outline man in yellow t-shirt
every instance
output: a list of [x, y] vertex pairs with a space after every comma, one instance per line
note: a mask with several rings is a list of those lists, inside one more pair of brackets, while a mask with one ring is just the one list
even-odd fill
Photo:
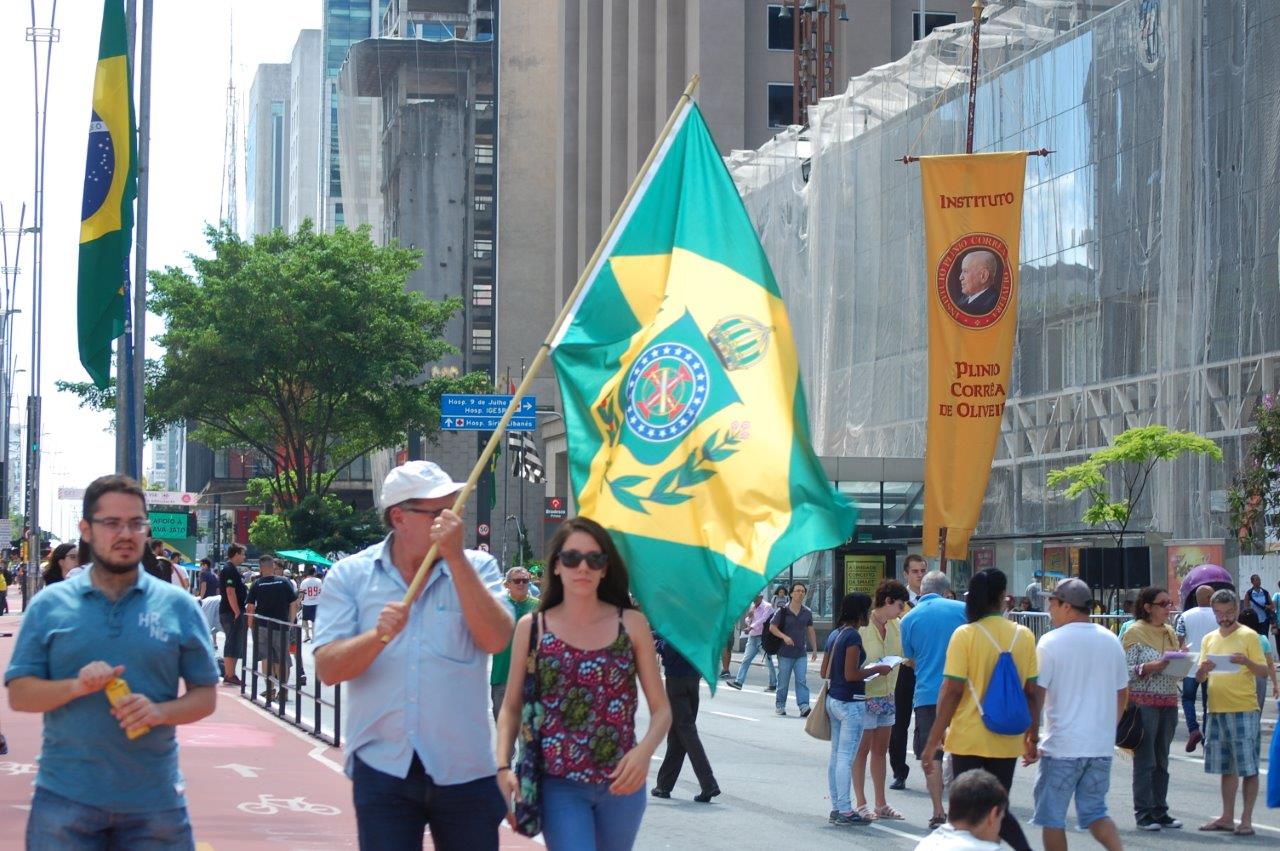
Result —
[[[1035, 639], [1030, 630], [1002, 617], [1007, 578], [999, 569], [985, 569], [972, 576], [965, 604], [968, 623], [955, 631], [948, 645], [934, 723], [920, 760], [927, 776], [941, 769], [933, 758], [940, 747], [951, 754], [955, 777], [975, 767], [992, 772], [1009, 791], [1018, 757], [1023, 755], [1027, 764], [1035, 762], [1042, 700], [1035, 686], [1038, 671]], [[1011, 651], [1029, 706], [1031, 725], [1023, 735], [1000, 735], [987, 729], [978, 702], [985, 693], [1001, 652]], [[1006, 811], [999, 836], [1017, 851], [1031, 848], [1015, 817]]]
[[[1210, 601], [1219, 628], [1204, 637], [1196, 678], [1200, 683], [1209, 680], [1208, 710], [1205, 726], [1205, 772], [1221, 775], [1222, 815], [1199, 828], [1203, 831], [1222, 831], [1244, 836], [1254, 836], [1251, 820], [1259, 786], [1260, 720], [1254, 678], [1269, 674], [1256, 632], [1238, 623], [1239, 599], [1233, 591], [1223, 589], [1215, 592]], [[1242, 785], [1243, 806], [1239, 825], [1234, 824], [1234, 803], [1237, 785]], [[1229, 666], [1231, 671], [1214, 671]]]

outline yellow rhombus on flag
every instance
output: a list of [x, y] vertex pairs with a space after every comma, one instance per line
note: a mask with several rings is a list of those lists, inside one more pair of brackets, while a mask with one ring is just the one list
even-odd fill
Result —
[[856, 512], [831, 486], [812, 450], [795, 348], [785, 308], [762, 247], [695, 103], [684, 106], [554, 341], [552, 353], [564, 401], [571, 478], [579, 513], [609, 528], [627, 564], [633, 592], [653, 626], [714, 684], [720, 653], [735, 620], [770, 579], [803, 555], [842, 544], [853, 534]]

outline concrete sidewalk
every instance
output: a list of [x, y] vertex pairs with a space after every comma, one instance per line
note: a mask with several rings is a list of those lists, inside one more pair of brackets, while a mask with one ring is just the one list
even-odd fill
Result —
[[[286, 849], [342, 849], [358, 847], [350, 783], [342, 772], [341, 752], [266, 714], [239, 696], [239, 690], [220, 686], [216, 712], [200, 722], [178, 728], [181, 768], [187, 783], [188, 807], [199, 851], [246, 851], [268, 847]], [[0, 704], [0, 728], [9, 740], [9, 754], [0, 758], [0, 811], [10, 815], [0, 821], [0, 848], [22, 848], [41, 737], [42, 716], [9, 711], [6, 700]], [[7, 666], [21, 622], [21, 614], [0, 616], [0, 633], [14, 634], [0, 639], [0, 666]], [[534, 848], [540, 845], [503, 828], [502, 848]]]

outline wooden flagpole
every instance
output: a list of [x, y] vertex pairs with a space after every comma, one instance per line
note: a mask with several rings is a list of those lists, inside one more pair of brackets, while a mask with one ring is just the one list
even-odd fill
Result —
[[[695, 74], [680, 97], [639, 170], [571, 292], [513, 396], [512, 400], [484, 448], [464, 486], [458, 494], [452, 509], [456, 513], [460, 513], [468, 500], [523, 397], [547, 360], [553, 342], [590, 277], [604, 250], [646, 176], [686, 103], [691, 100], [701, 75]], [[407, 604], [411, 603], [421, 590], [438, 555], [438, 545], [433, 543], [402, 600]], [[384, 636], [382, 640], [385, 644], [390, 639]]]

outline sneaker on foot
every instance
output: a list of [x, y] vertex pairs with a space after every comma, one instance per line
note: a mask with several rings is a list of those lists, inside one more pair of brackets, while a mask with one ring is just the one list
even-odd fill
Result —
[[828, 819], [829, 823], [835, 824], [839, 814], [838, 810], [834, 809], [830, 811]]
[[778, 716], [786, 716], [787, 714], [785, 709], [781, 708], [776, 708], [774, 713]]
[[726, 682], [728, 686], [737, 690], [741, 690], [743, 685], [735, 680], [730, 680]]
[[810, 707], [806, 706], [801, 708], [799, 713], [801, 717], [808, 717], [811, 711]]
[[892, 790], [905, 790], [906, 786], [906, 776], [901, 777], [895, 777], [889, 787]]
[[1184, 826], [1181, 821], [1166, 814], [1155, 820], [1164, 828], [1171, 829], [1180, 829]]
[[1194, 752], [1196, 748], [1203, 740], [1203, 734], [1198, 730], [1191, 733], [1186, 744], [1185, 749], [1188, 753]]
[[1153, 832], [1160, 831], [1162, 828], [1161, 824], [1157, 821], [1148, 817], [1145, 817], [1137, 820], [1137, 827], [1141, 830]]
[[765, 688], [764, 692], [776, 692], [778, 686], [774, 685], [770, 685]]
[[865, 825], [870, 823], [856, 813], [851, 813], [845, 814], [835, 813], [833, 818], [829, 821], [836, 826], [846, 826]]

